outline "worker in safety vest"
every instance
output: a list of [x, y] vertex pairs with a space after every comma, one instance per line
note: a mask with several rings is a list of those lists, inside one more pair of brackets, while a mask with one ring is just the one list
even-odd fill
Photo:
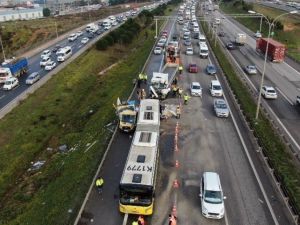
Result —
[[184, 99], [184, 103], [186, 106], [190, 97], [186, 94], [185, 93], [183, 97]]
[[179, 70], [179, 74], [182, 74], [183, 68], [181, 64], [178, 69]]
[[104, 184], [104, 179], [100, 177], [99, 176], [96, 180], [96, 186], [98, 190], [99, 193], [102, 193], [102, 189]]
[[138, 225], [138, 222], [137, 221], [133, 221], [132, 224], [133, 225]]
[[169, 218], [169, 225], [177, 225], [177, 217], [172, 214], [172, 216], [170, 213]]
[[143, 81], [143, 77], [144, 77], [142, 73], [140, 73], [138, 79], [141, 81]]
[[138, 225], [145, 225], [145, 220], [143, 216], [141, 214], [138, 218]]
[[178, 89], [175, 84], [172, 89], [173, 93], [173, 96], [176, 97], [176, 96]]

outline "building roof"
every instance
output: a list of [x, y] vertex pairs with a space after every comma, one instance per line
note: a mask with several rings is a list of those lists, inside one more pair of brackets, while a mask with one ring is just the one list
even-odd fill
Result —
[[26, 13], [30, 13], [39, 12], [43, 11], [43, 8], [41, 7], [37, 8], [31, 8], [17, 9], [13, 10], [15, 9], [0, 8], [0, 15], [10, 15], [15, 14]]

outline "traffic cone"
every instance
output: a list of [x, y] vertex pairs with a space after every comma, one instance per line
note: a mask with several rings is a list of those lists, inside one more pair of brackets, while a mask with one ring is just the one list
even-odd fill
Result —
[[173, 183], [173, 187], [176, 188], [180, 187], [179, 186], [178, 180], [176, 178]]

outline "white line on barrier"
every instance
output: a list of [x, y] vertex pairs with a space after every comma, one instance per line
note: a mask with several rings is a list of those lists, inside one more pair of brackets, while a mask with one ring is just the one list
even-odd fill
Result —
[[97, 140], [95, 140], [92, 144], [88, 146], [88, 148], [83, 152], [85, 153], [93, 146], [97, 143]]
[[128, 218], [128, 214], [126, 213], [124, 216], [123, 222], [122, 225], [126, 225], [127, 223]]

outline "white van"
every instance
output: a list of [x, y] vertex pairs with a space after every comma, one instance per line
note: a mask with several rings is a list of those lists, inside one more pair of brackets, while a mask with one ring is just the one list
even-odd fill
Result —
[[211, 80], [211, 82], [209, 88], [210, 92], [212, 96], [221, 96], [223, 95], [223, 91], [220, 83], [218, 80]]
[[204, 35], [199, 35], [199, 41], [200, 43], [203, 42], [205, 43], [206, 41], [206, 39]]
[[208, 56], [208, 47], [205, 42], [200, 42], [199, 46], [200, 50], [199, 48], [199, 54], [201, 58], [207, 58]]
[[104, 20], [102, 25], [105, 27], [106, 26], [110, 26], [111, 24], [111, 20], [110, 19], [106, 19]]
[[221, 219], [223, 218], [225, 213], [224, 200], [226, 198], [223, 194], [219, 176], [217, 173], [213, 172], [204, 172], [202, 178], [201, 177], [200, 189], [200, 193], [202, 213], [206, 218], [217, 219]]
[[67, 47], [62, 48], [59, 53], [57, 57], [57, 61], [60, 62], [62, 62], [66, 60], [70, 57], [71, 57], [72, 53], [72, 48], [69, 46], [65, 46]]

